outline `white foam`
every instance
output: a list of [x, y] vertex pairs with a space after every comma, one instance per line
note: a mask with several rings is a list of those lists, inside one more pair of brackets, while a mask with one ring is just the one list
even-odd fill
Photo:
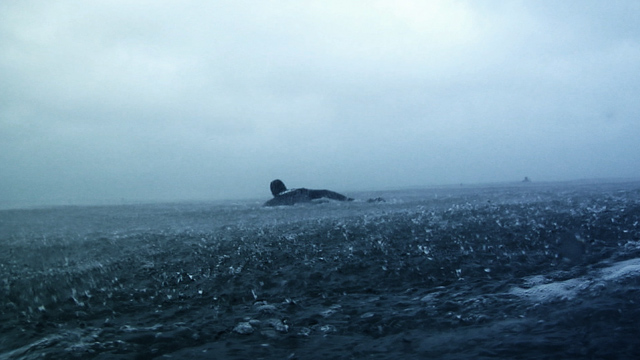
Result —
[[581, 277], [558, 282], [542, 283], [547, 280], [544, 276], [540, 275], [530, 277], [526, 280], [526, 284], [532, 286], [527, 288], [515, 287], [510, 290], [509, 293], [517, 296], [524, 297], [536, 302], [545, 302], [563, 300], [570, 300], [574, 298], [581, 292], [596, 284], [600, 284], [604, 281], [616, 281], [633, 277], [640, 277], [640, 258], [618, 262], [606, 268], [599, 270], [590, 276]]
[[640, 259], [632, 259], [620, 262], [619, 262], [608, 268], [601, 270], [602, 279], [607, 281], [616, 280], [623, 278], [634, 277], [640, 276]]
[[548, 283], [549, 284], [540, 284], [526, 289], [518, 287], [515, 287], [511, 289], [510, 293], [518, 296], [525, 297], [537, 302], [546, 302], [558, 300], [571, 300], [577, 295], [579, 291], [586, 289], [589, 285], [589, 281], [582, 279], [570, 279], [565, 281]]

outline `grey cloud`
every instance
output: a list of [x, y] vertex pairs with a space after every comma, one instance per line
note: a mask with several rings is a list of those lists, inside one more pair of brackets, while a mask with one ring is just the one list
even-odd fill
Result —
[[4, 2], [0, 7], [0, 124], [0, 202], [10, 203], [89, 202], [93, 201], [239, 198], [268, 196], [267, 185], [272, 178], [282, 177], [292, 186], [328, 187], [343, 191], [450, 183], [516, 180], [526, 175], [539, 180], [562, 180], [597, 177], [637, 177], [637, 146], [640, 82], [640, 27], [633, 18], [636, 2], [482, 2], [415, 1], [371, 2], [185, 2], [98, 2], [80, 5], [74, 2]]

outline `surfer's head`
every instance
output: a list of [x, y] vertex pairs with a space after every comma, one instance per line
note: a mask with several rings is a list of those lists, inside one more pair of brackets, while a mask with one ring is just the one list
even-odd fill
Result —
[[287, 190], [286, 186], [285, 185], [281, 180], [277, 179], [273, 180], [270, 184], [270, 189], [274, 197], [275, 196], [276, 196], [283, 192]]

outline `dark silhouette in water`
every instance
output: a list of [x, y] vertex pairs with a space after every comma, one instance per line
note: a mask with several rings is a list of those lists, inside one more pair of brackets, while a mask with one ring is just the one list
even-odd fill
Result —
[[293, 189], [287, 189], [284, 183], [281, 180], [278, 179], [271, 181], [270, 188], [274, 198], [266, 202], [263, 206], [269, 206], [292, 205], [302, 202], [309, 202], [313, 200], [325, 198], [342, 201], [352, 201], [353, 199], [332, 191], [326, 190], [316, 190], [303, 188]]

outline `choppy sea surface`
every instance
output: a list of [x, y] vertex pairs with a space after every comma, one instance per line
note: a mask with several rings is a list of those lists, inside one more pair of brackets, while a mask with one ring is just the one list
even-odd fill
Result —
[[640, 359], [640, 182], [603, 183], [520, 184], [432, 189], [349, 195], [356, 198], [383, 197], [387, 202], [325, 202], [265, 209], [260, 201], [47, 208], [0, 211], [0, 359], [362, 359]]

